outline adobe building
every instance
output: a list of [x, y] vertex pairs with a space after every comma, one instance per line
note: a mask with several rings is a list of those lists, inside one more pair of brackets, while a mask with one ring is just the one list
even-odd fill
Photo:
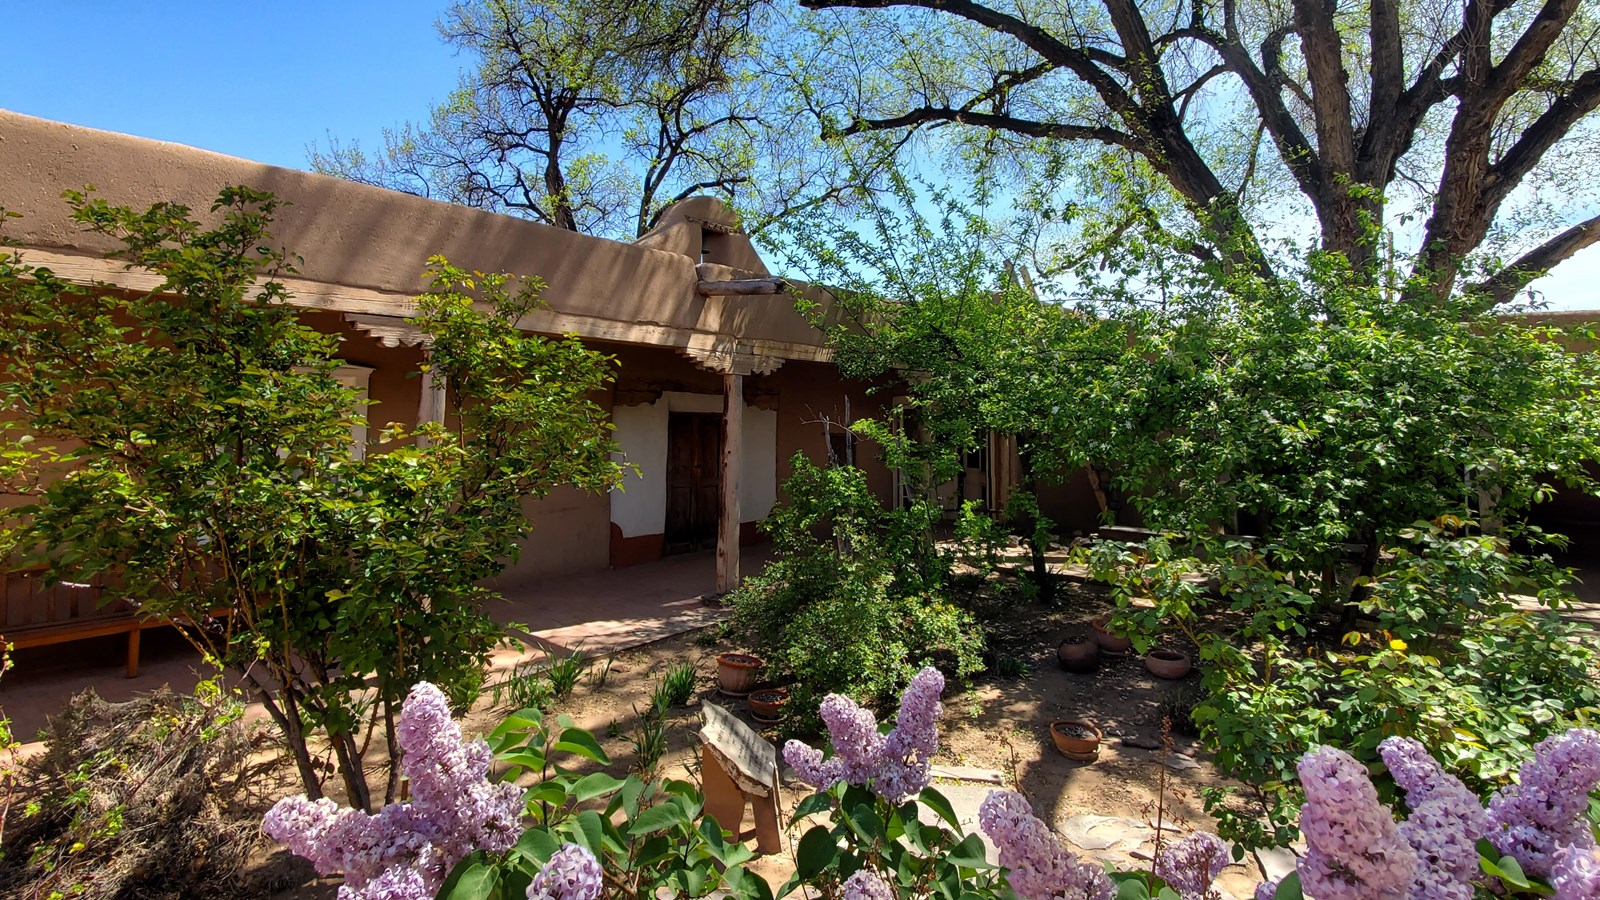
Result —
[[[405, 322], [423, 289], [426, 258], [440, 254], [464, 269], [542, 277], [546, 305], [518, 323], [529, 333], [578, 335], [589, 347], [616, 357], [615, 382], [597, 402], [609, 412], [621, 451], [640, 471], [627, 476], [623, 489], [600, 495], [564, 488], [526, 506], [532, 532], [502, 581], [634, 565], [675, 553], [717, 547], [718, 589], [729, 589], [739, 581], [737, 545], [758, 540], [757, 523], [768, 515], [797, 450], [821, 464], [849, 438], [846, 422], [877, 414], [888, 399], [838, 374], [822, 333], [798, 313], [783, 281], [773, 278], [726, 206], [711, 198], [691, 198], [665, 211], [654, 231], [628, 244], [301, 171], [273, 167], [189, 147], [68, 125], [0, 110], [0, 207], [22, 215], [4, 226], [23, 258], [73, 280], [133, 291], [153, 290], [159, 279], [108, 257], [116, 242], [83, 232], [72, 220], [61, 192], [93, 185], [101, 199], [138, 209], [163, 201], [185, 204], [203, 219], [222, 186], [237, 184], [272, 192], [285, 202], [272, 227], [275, 243], [302, 257], [297, 274], [282, 279], [306, 324], [341, 338], [339, 377], [367, 398], [370, 429], [352, 438], [377, 453], [380, 425], [444, 420], [444, 389], [418, 370], [427, 352], [423, 335]], [[889, 500], [894, 481], [873, 447], [864, 444], [853, 452], [876, 493]], [[830, 299], [824, 292], [802, 288], [828, 312]]]

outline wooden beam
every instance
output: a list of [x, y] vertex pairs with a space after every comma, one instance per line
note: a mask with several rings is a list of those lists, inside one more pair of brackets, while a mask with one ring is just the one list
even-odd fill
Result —
[[728, 373], [723, 375], [724, 398], [722, 451], [720, 465], [720, 490], [716, 588], [720, 594], [736, 589], [740, 580], [740, 516], [738, 504], [739, 475], [742, 460], [743, 374]]
[[783, 278], [772, 277], [727, 281], [699, 281], [696, 287], [697, 293], [702, 296], [729, 296], [774, 295], [786, 292], [788, 284]]

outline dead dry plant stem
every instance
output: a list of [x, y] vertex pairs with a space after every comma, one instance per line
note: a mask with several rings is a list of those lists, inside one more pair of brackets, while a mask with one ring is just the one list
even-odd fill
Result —
[[1172, 753], [1174, 744], [1171, 734], [1172, 721], [1170, 716], [1164, 716], [1162, 722], [1162, 732], [1161, 749], [1158, 759], [1158, 786], [1155, 831], [1150, 874], [1153, 883], [1156, 864], [1162, 850], [1163, 841], [1164, 809], [1169, 768], [1167, 764]]

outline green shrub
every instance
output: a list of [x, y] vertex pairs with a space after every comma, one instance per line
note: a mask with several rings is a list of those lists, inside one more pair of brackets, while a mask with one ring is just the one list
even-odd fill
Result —
[[571, 653], [564, 656], [554, 655], [545, 672], [545, 676], [548, 680], [557, 699], [569, 698], [589, 663], [586, 654], [580, 649], [574, 649]]
[[685, 662], [670, 667], [657, 685], [655, 693], [662, 697], [667, 707], [686, 706], [693, 695], [696, 681], [696, 669], [692, 663]]
[[982, 636], [973, 617], [939, 595], [948, 561], [933, 552], [931, 542], [920, 543], [929, 513], [921, 508], [885, 511], [868, 489], [862, 472], [852, 468], [819, 469], [799, 454], [792, 460], [793, 474], [784, 487], [790, 501], [768, 519], [778, 557], [729, 598], [735, 612], [731, 628], [765, 656], [777, 676], [791, 683], [792, 699], [787, 727], [797, 731], [815, 730], [817, 705], [826, 693], [842, 693], [872, 704], [891, 700], [922, 665], [932, 664], [963, 680], [981, 669]]

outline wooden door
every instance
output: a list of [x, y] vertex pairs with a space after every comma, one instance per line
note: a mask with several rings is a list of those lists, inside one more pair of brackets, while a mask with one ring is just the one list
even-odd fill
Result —
[[706, 413], [669, 413], [669, 451], [667, 471], [668, 486], [665, 531], [665, 553], [684, 553], [716, 547], [720, 492], [721, 415]]

